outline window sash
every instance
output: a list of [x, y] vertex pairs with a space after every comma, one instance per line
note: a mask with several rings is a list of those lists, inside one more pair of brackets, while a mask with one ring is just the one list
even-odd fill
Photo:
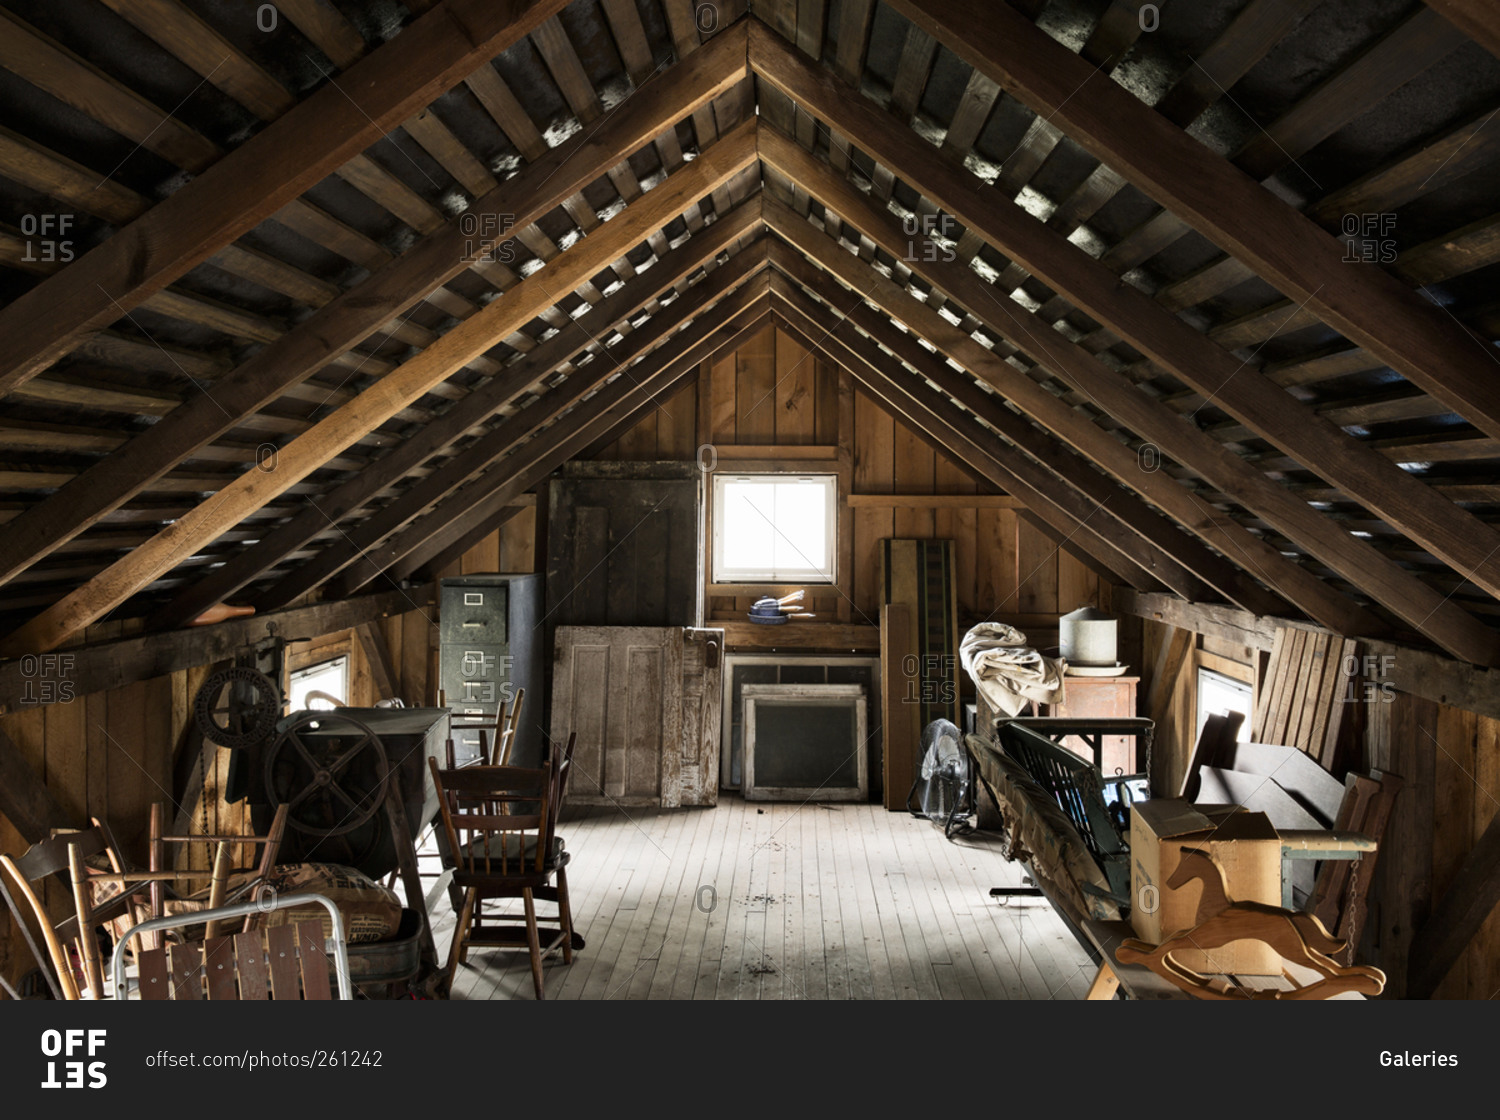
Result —
[[[714, 483], [713, 578], [715, 583], [834, 583], [837, 533], [837, 476], [796, 474], [726, 474], [715, 474]], [[820, 555], [798, 555], [794, 551], [790, 563], [784, 555], [779, 560], [773, 555], [768, 563], [730, 563], [731, 516], [754, 517], [750, 510], [733, 511], [727, 488], [738, 483], [768, 485], [789, 484], [821, 489], [823, 510], [823, 548]], [[762, 523], [765, 533], [777, 533], [772, 524]]]

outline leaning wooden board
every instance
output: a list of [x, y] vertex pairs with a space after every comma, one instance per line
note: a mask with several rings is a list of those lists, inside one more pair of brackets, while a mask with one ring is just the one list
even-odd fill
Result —
[[572, 731], [578, 734], [569, 793], [570, 803], [650, 806], [715, 805], [718, 787], [723, 631], [674, 627], [560, 627], [556, 631], [556, 659], [553, 678], [551, 733], [554, 741], [564, 741]]

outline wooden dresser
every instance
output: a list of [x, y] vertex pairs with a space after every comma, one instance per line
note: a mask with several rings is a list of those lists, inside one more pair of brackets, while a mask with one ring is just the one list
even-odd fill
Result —
[[[1042, 705], [1043, 716], [1077, 718], [1131, 718], [1137, 715], [1137, 688], [1140, 678], [1136, 676], [1089, 677], [1069, 675], [1066, 679], [1065, 703]], [[1134, 739], [1122, 736], [1109, 736], [1103, 742], [1103, 771], [1107, 776], [1119, 772], [1134, 775], [1145, 763], [1145, 759], [1134, 758]]]

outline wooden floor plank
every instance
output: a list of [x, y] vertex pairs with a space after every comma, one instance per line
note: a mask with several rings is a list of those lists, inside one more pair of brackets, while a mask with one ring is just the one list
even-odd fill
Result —
[[[570, 967], [550, 959], [546, 969], [547, 999], [661, 999], [1082, 998], [1093, 972], [1086, 956], [1053, 909], [1040, 899], [1018, 899], [1002, 907], [987, 896], [991, 886], [1020, 885], [1021, 869], [1003, 860], [997, 836], [983, 832], [951, 843], [929, 823], [873, 805], [757, 804], [727, 795], [716, 808], [676, 810], [594, 808], [571, 811], [558, 829], [567, 838], [575, 926], [588, 940]], [[453, 999], [530, 999], [533, 991], [526, 954], [477, 949], [455, 979]], [[439, 952], [445, 957], [455, 918], [444, 895], [431, 915]]]

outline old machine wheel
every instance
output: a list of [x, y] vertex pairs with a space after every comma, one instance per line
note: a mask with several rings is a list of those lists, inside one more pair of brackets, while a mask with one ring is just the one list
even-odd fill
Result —
[[289, 806], [288, 825], [306, 838], [309, 858], [358, 866], [366, 860], [384, 836], [383, 819], [376, 816], [385, 801], [392, 770], [383, 742], [366, 724], [350, 716], [332, 712], [308, 711], [297, 714], [285, 725], [265, 753], [263, 772], [265, 798], [272, 811], [284, 803]]
[[195, 726], [205, 739], [227, 748], [240, 749], [258, 744], [272, 732], [280, 712], [281, 700], [279, 691], [269, 677], [255, 669], [245, 666], [235, 666], [212, 673], [198, 690], [194, 703]]

